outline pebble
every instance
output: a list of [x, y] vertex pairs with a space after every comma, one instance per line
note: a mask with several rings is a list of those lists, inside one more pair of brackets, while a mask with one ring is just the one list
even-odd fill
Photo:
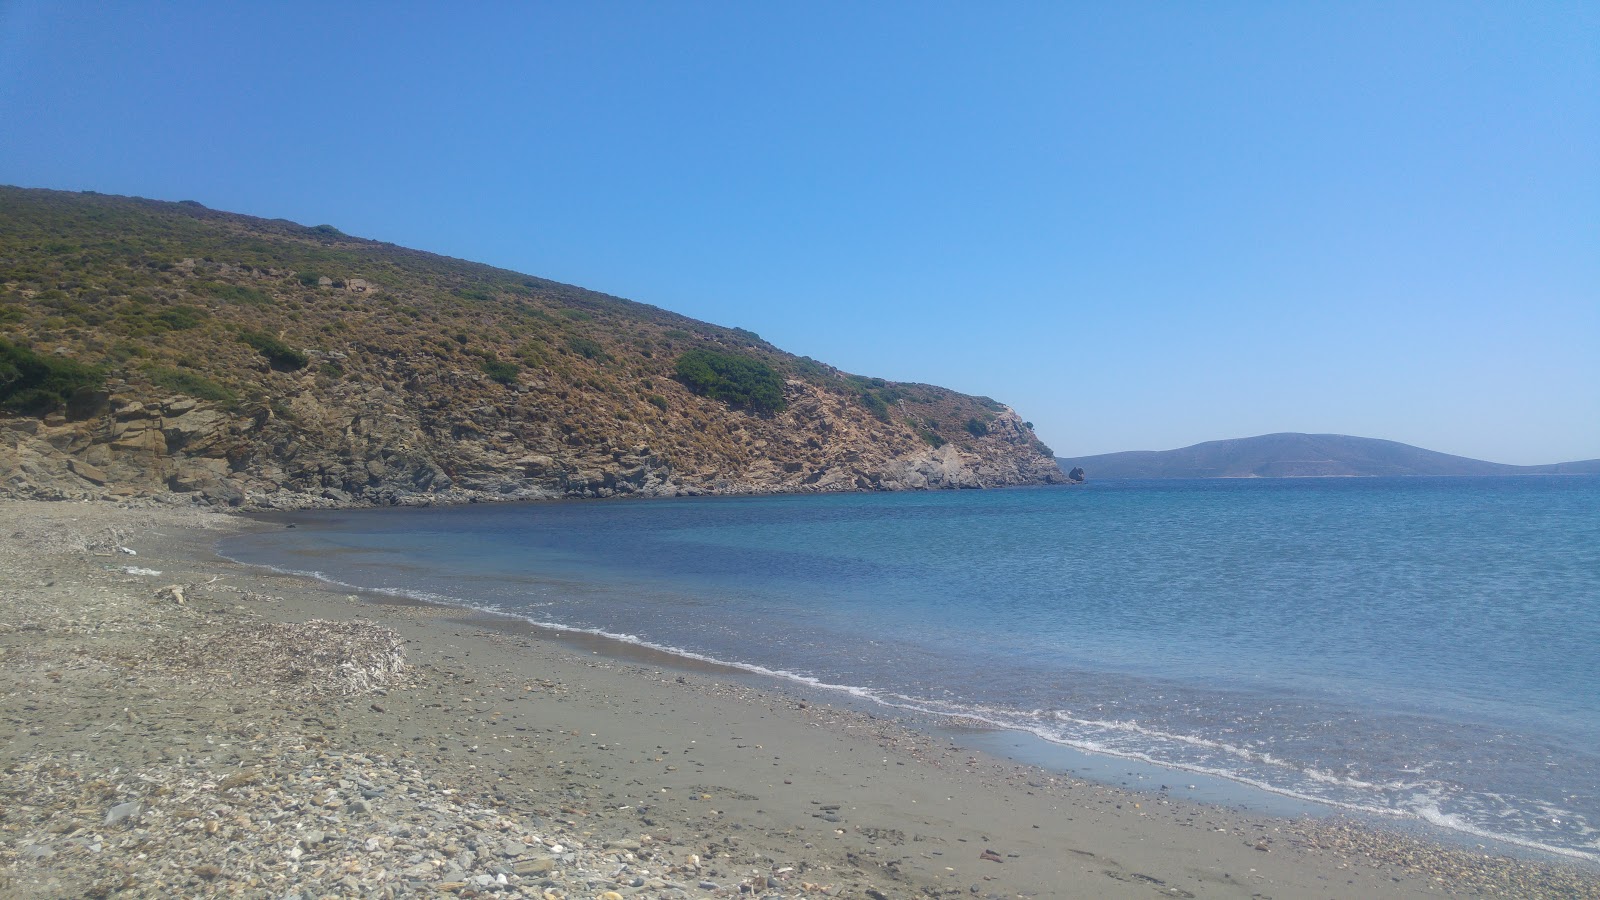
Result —
[[142, 804], [136, 800], [116, 805], [109, 810], [103, 823], [107, 826], [113, 826], [138, 816], [141, 811]]

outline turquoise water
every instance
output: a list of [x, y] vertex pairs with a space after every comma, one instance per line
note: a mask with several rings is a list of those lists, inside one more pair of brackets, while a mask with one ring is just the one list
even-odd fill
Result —
[[228, 539], [222, 550], [231, 557], [373, 589], [512, 613], [542, 624], [599, 633], [827, 687], [885, 704], [963, 715], [1081, 749], [1220, 775], [1294, 797], [1404, 817], [1589, 858], [1600, 854], [1600, 477], [1115, 482], [1006, 491], [496, 505], [293, 515], [299, 527]]

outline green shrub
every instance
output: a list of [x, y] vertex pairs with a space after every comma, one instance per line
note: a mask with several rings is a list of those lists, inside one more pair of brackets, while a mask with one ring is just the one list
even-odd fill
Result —
[[926, 442], [936, 449], [943, 446], [947, 442], [944, 438], [928, 428], [922, 428], [918, 430], [918, 435]]
[[810, 381], [817, 381], [823, 379], [830, 373], [825, 365], [810, 357], [802, 356], [791, 361], [791, 366], [796, 374]]
[[645, 399], [647, 402], [663, 411], [668, 410], [668, 401], [661, 395], [652, 393], [647, 395]]
[[877, 392], [867, 391], [860, 394], [859, 398], [863, 404], [874, 416], [883, 421], [888, 422], [891, 418], [889, 406]]
[[964, 428], [971, 434], [976, 437], [982, 437], [989, 434], [989, 426], [984, 422], [974, 417], [969, 419]]
[[71, 360], [53, 357], [41, 356], [26, 348], [0, 341], [0, 407], [27, 415], [43, 415], [65, 406], [75, 395], [99, 389], [104, 380], [104, 372], [100, 368]]
[[285, 371], [294, 371], [305, 367], [310, 361], [308, 355], [289, 346], [276, 337], [258, 331], [244, 331], [239, 334], [238, 340], [251, 346], [268, 359], [273, 368]]
[[190, 306], [176, 306], [163, 309], [150, 318], [155, 322], [170, 330], [189, 330], [199, 326], [207, 314], [205, 310]]
[[181, 369], [162, 367], [151, 367], [144, 372], [153, 385], [188, 395], [198, 399], [228, 402], [234, 402], [238, 397], [234, 392], [216, 382], [191, 371]]
[[483, 371], [493, 380], [502, 384], [509, 385], [515, 382], [520, 371], [520, 367], [515, 363], [492, 358], [482, 360], [480, 364]]
[[605, 359], [607, 355], [600, 344], [592, 339], [581, 336], [570, 336], [567, 341], [567, 345], [575, 352], [588, 359]]
[[272, 299], [261, 289], [246, 286], [207, 281], [193, 284], [194, 291], [208, 294], [227, 301], [252, 305], [269, 305]]
[[311, 286], [317, 286], [320, 280], [323, 276], [320, 272], [309, 270], [297, 272], [297, 279], [302, 285]]
[[209, 314], [206, 310], [192, 306], [154, 307], [139, 300], [133, 300], [118, 310], [114, 326], [118, 331], [134, 337], [149, 336], [171, 331], [189, 330], [198, 327]]
[[147, 357], [151, 355], [151, 351], [142, 345], [133, 342], [123, 341], [115, 344], [107, 350], [106, 355], [113, 362], [119, 364], [127, 362], [131, 357]]
[[681, 355], [676, 362], [675, 369], [678, 377], [691, 391], [739, 407], [745, 407], [761, 413], [771, 413], [785, 408], [782, 380], [774, 370], [764, 362], [747, 356], [711, 350], [692, 350]]

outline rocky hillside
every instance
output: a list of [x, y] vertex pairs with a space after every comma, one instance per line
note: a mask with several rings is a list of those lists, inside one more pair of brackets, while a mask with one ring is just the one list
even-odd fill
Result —
[[861, 377], [779, 350], [749, 331], [710, 325], [637, 303], [512, 272], [344, 235], [336, 229], [217, 212], [196, 204], [0, 187], [0, 494], [38, 498], [186, 496], [213, 503], [277, 507], [454, 502], [494, 499], [982, 487], [1057, 482], [1061, 473], [1028, 424], [1001, 403], [936, 387]]

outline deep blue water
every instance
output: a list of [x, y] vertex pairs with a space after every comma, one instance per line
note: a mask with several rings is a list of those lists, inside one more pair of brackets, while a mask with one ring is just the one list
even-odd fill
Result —
[[341, 583], [518, 614], [538, 623], [592, 631], [841, 689], [880, 702], [972, 717], [1076, 747], [1216, 774], [1317, 801], [1423, 819], [1456, 829], [1600, 859], [1600, 477], [1156, 481], [1000, 491], [531, 504], [296, 514], [297, 527], [228, 539], [221, 550], [237, 560], [320, 574]]

